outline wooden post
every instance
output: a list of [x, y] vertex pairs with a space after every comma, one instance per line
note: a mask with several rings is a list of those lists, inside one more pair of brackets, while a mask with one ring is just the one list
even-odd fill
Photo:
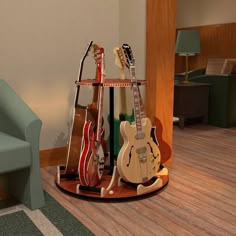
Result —
[[[147, 82], [146, 99], [146, 108], [147, 116], [150, 117], [156, 116], [160, 121], [163, 127], [162, 136], [163, 140], [172, 148], [173, 122], [173, 105], [174, 83], [174, 74], [175, 52], [176, 17], [176, 0], [147, 0], [146, 37], [146, 78]], [[164, 156], [162, 162], [163, 163], [168, 164], [171, 160], [171, 156]]]

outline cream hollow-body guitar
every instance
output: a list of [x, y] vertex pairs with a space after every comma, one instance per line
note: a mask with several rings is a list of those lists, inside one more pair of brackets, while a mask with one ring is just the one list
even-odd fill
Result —
[[131, 48], [127, 43], [122, 45], [126, 59], [128, 68], [129, 67], [132, 86], [132, 90], [134, 107], [135, 121], [132, 125], [126, 121], [121, 122], [120, 129], [121, 134], [124, 140], [124, 143], [121, 149], [117, 158], [117, 168], [120, 175], [124, 180], [133, 183], [144, 183], [151, 179], [155, 175], [159, 169], [160, 165], [160, 152], [158, 146], [151, 137], [151, 133], [152, 125], [150, 119], [146, 117], [142, 118], [141, 110], [140, 105], [140, 98], [139, 94], [138, 83], [135, 74], [135, 64], [134, 59]]
[[[133, 110], [131, 115], [127, 115], [126, 98], [125, 88], [123, 87], [120, 88], [121, 108], [121, 112], [119, 115], [119, 122], [127, 120], [128, 121], [131, 123], [134, 121], [134, 112]], [[115, 63], [119, 68], [120, 70], [120, 75], [121, 79], [124, 79], [125, 78], [125, 74], [124, 69], [126, 65], [129, 69], [129, 65], [126, 63], [125, 58], [124, 52], [122, 48], [116, 47], [113, 51], [116, 56]], [[142, 99], [141, 93], [138, 85], [139, 99], [140, 105], [141, 117], [145, 119], [146, 115], [143, 102]], [[151, 131], [151, 136], [154, 142], [159, 146], [158, 141], [156, 135], [156, 127], [157, 126], [153, 125]], [[121, 144], [118, 151], [119, 153], [121, 146]], [[120, 128], [120, 122], [119, 124], [119, 128]], [[119, 129], [118, 131], [117, 133], [119, 133]]]

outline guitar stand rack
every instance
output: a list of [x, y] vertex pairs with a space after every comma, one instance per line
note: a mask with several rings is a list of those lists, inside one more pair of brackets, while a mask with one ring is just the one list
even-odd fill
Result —
[[[65, 166], [57, 166], [57, 173], [55, 177], [55, 182], [58, 187], [62, 190], [66, 192], [74, 194], [78, 196], [89, 197], [89, 198], [114, 199], [130, 198], [152, 193], [161, 189], [166, 186], [169, 180], [168, 169], [161, 164], [160, 169], [150, 180], [143, 184], [136, 184], [127, 182], [121, 178], [114, 163], [114, 142], [113, 135], [114, 125], [113, 127], [114, 119], [114, 87], [130, 87], [132, 82], [128, 79], [106, 79], [102, 86], [109, 87], [110, 109], [110, 162], [109, 169], [105, 169], [102, 177], [101, 182], [98, 186], [94, 187], [84, 186], [80, 184], [78, 175], [64, 175]], [[77, 86], [83, 85], [90, 86], [97, 86], [98, 81], [89, 79], [91, 80], [84, 80], [78, 83]], [[139, 80], [139, 85], [145, 85], [147, 81], [143, 80]]]

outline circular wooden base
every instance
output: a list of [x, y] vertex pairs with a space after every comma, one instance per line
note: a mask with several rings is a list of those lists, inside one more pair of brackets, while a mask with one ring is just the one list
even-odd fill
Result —
[[[117, 174], [110, 175], [108, 171], [109, 170], [105, 170], [103, 175], [101, 184], [93, 188], [85, 187], [80, 185], [79, 178], [68, 178], [63, 175], [64, 170], [60, 169], [60, 174], [58, 173], [55, 177], [55, 182], [58, 187], [66, 192], [74, 194], [85, 197], [107, 199], [116, 199], [129, 198], [136, 197], [149, 194], [161, 190], [168, 183], [169, 179], [168, 171], [164, 171], [164, 175], [158, 175], [158, 174], [150, 180], [144, 184], [136, 184], [128, 183], [123, 181], [118, 178]], [[167, 170], [166, 168], [163, 169]]]

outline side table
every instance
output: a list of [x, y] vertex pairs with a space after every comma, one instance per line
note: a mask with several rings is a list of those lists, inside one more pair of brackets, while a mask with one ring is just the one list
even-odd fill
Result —
[[201, 83], [191, 82], [185, 83], [177, 81], [175, 81], [174, 86], [174, 117], [178, 117], [179, 119], [179, 126], [180, 128], [184, 128], [184, 123], [186, 118], [196, 118], [201, 117], [203, 120], [203, 122], [207, 123], [208, 119], [208, 100], [210, 84], [206, 83]]

